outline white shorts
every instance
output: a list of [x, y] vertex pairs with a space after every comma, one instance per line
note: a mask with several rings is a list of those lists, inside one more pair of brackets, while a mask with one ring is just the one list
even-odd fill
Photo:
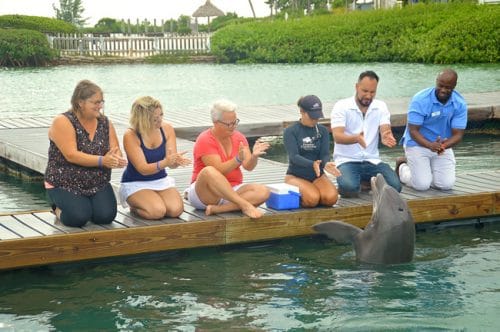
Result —
[[[201, 201], [196, 192], [195, 187], [196, 182], [193, 182], [189, 187], [184, 190], [184, 194], [183, 196], [191, 205], [197, 209], [204, 210], [205, 210], [207, 206]], [[218, 201], [218, 205], [221, 205], [228, 202], [228, 201], [222, 198]], [[243, 184], [238, 184], [240, 185], [233, 186], [233, 190], [238, 190], [242, 185]]]
[[160, 179], [149, 181], [142, 181], [124, 182], [120, 184], [119, 192], [119, 196], [120, 202], [125, 209], [129, 205], [126, 203], [127, 198], [138, 191], [142, 190], [147, 189], [155, 191], [160, 191], [175, 187], [175, 180], [172, 176], [167, 176]]

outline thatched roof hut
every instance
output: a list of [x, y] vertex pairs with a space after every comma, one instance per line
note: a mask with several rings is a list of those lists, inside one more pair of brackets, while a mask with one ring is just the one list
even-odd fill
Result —
[[208, 21], [208, 28], [210, 32], [210, 17], [214, 17], [223, 16], [226, 14], [224, 12], [213, 5], [210, 0], [206, 0], [206, 3], [198, 8], [192, 15], [192, 17], [195, 17], [196, 23], [196, 31], [197, 29], [198, 23], [197, 18], [200, 17], [207, 17]]
[[210, 0], [206, 0], [206, 3], [198, 8], [192, 15], [194, 17], [209, 17], [207, 18], [214, 17], [223, 16], [226, 14], [225, 13], [213, 5]]

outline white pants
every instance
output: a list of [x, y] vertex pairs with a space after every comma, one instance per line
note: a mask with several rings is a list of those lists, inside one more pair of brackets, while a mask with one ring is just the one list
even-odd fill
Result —
[[400, 181], [405, 184], [412, 187], [417, 190], [428, 190], [431, 186], [441, 190], [451, 190], [455, 182], [455, 167], [456, 163], [453, 151], [451, 148], [446, 149], [443, 153], [439, 155], [429, 149], [419, 146], [413, 147], [405, 147], [405, 153], [408, 164], [401, 164], [399, 171]]
[[[184, 197], [191, 205], [197, 209], [204, 210], [206, 209], [207, 205], [200, 200], [202, 199], [199, 198], [195, 188], [196, 182], [192, 182], [190, 186], [185, 189], [183, 193]], [[221, 205], [226, 203], [230, 201], [228, 201], [222, 198], [221, 198], [217, 205]], [[236, 191], [244, 184], [240, 184], [233, 187], [233, 190]]]

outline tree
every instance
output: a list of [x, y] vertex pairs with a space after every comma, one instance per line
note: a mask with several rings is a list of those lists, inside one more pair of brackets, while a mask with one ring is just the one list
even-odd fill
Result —
[[96, 24], [94, 27], [95, 28], [94, 30], [99, 32], [118, 33], [123, 32], [122, 29], [122, 23], [117, 21], [116, 19], [110, 18], [104, 17], [106, 18], [101, 18]]
[[59, 0], [59, 9], [54, 4], [52, 5], [56, 15], [56, 18], [70, 23], [78, 27], [82, 27], [86, 22], [88, 18], [84, 18], [82, 17], [84, 10], [81, 0]]
[[250, 0], [248, 0], [252, 13], [254, 18], [256, 18], [256, 16], [252, 1]]
[[281, 11], [298, 12], [302, 13], [305, 9], [309, 13], [311, 10], [313, 4], [315, 10], [322, 8], [326, 8], [328, 0], [267, 0], [265, 3], [267, 4], [277, 12]]

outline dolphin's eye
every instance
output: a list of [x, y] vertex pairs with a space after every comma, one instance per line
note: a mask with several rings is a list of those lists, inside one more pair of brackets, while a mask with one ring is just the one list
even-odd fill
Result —
[[404, 210], [404, 209], [400, 207], [398, 210], [401, 212], [405, 211]]

